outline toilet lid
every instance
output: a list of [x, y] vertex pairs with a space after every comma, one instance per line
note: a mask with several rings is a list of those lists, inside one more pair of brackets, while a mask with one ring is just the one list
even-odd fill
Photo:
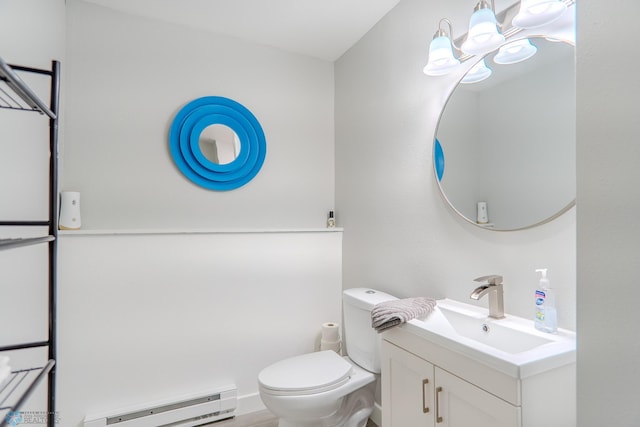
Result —
[[313, 391], [318, 392], [332, 389], [347, 381], [352, 373], [352, 365], [333, 351], [320, 351], [286, 359], [276, 363], [262, 370], [257, 379], [263, 387], [274, 391], [302, 393]]

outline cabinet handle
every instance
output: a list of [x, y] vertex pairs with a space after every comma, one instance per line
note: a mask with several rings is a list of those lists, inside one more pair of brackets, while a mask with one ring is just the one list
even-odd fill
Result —
[[443, 419], [441, 415], [440, 417], [439, 399], [439, 395], [443, 390], [443, 388], [439, 386], [436, 389], [435, 403], [436, 409], [436, 423], [443, 423]]
[[423, 413], [429, 413], [429, 407], [427, 406], [427, 402], [426, 391], [429, 380], [427, 379], [423, 379], [422, 384], [422, 391], [423, 409]]

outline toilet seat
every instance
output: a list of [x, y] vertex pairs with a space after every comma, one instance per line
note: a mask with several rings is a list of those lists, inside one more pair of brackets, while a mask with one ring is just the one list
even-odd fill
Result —
[[275, 395], [305, 395], [323, 392], [335, 389], [348, 382], [353, 372], [353, 366], [343, 358], [333, 351], [321, 351], [297, 356], [280, 361], [262, 370], [258, 377], [258, 381], [264, 392]]

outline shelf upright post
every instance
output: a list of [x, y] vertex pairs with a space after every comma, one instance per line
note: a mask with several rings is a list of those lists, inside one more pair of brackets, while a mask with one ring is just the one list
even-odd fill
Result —
[[[59, 112], [60, 68], [60, 62], [54, 60], [52, 63], [50, 108], [56, 116], [49, 119], [50, 157], [49, 171], [50, 175], [49, 184], [49, 235], [55, 237], [49, 244], [49, 337], [48, 356], [49, 360], [57, 360], [57, 270], [58, 204], [58, 134]], [[48, 426], [53, 427], [56, 422], [56, 375], [57, 363], [48, 373], [48, 400], [47, 404]]]

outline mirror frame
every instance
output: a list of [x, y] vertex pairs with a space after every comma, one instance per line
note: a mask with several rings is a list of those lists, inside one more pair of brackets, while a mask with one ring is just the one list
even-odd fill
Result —
[[[170, 151], [177, 168], [192, 182], [208, 190], [225, 191], [236, 189], [251, 181], [261, 169], [266, 156], [266, 140], [263, 130], [255, 116], [243, 105], [231, 99], [217, 96], [209, 96], [196, 99], [188, 103], [176, 114], [169, 131], [169, 141]], [[240, 141], [240, 150], [236, 159], [229, 163], [221, 164], [210, 161], [202, 152], [199, 146], [200, 135], [205, 128], [216, 123], [230, 127], [238, 136]]]
[[[479, 228], [491, 231], [500, 232], [505, 232], [525, 230], [540, 226], [552, 221], [568, 211], [576, 205], [576, 197], [575, 197], [555, 213], [544, 219], [538, 222], [524, 226], [515, 228], [494, 228], [481, 224], [466, 216], [455, 207], [449, 199], [442, 187], [441, 180], [443, 176], [445, 167], [445, 155], [437, 136], [441, 120], [447, 105], [457, 88], [462, 84], [461, 82], [466, 74], [466, 71], [451, 90], [441, 110], [434, 133], [432, 155], [433, 173], [441, 196], [448, 206], [461, 218], [467, 222]], [[474, 65], [498, 50], [495, 50], [478, 57], [467, 71], [468, 72]], [[526, 38], [533, 38], [537, 37], [546, 38], [550, 35], [534, 34], [527, 34]], [[563, 39], [561, 41], [570, 45], [575, 48], [575, 42]]]

